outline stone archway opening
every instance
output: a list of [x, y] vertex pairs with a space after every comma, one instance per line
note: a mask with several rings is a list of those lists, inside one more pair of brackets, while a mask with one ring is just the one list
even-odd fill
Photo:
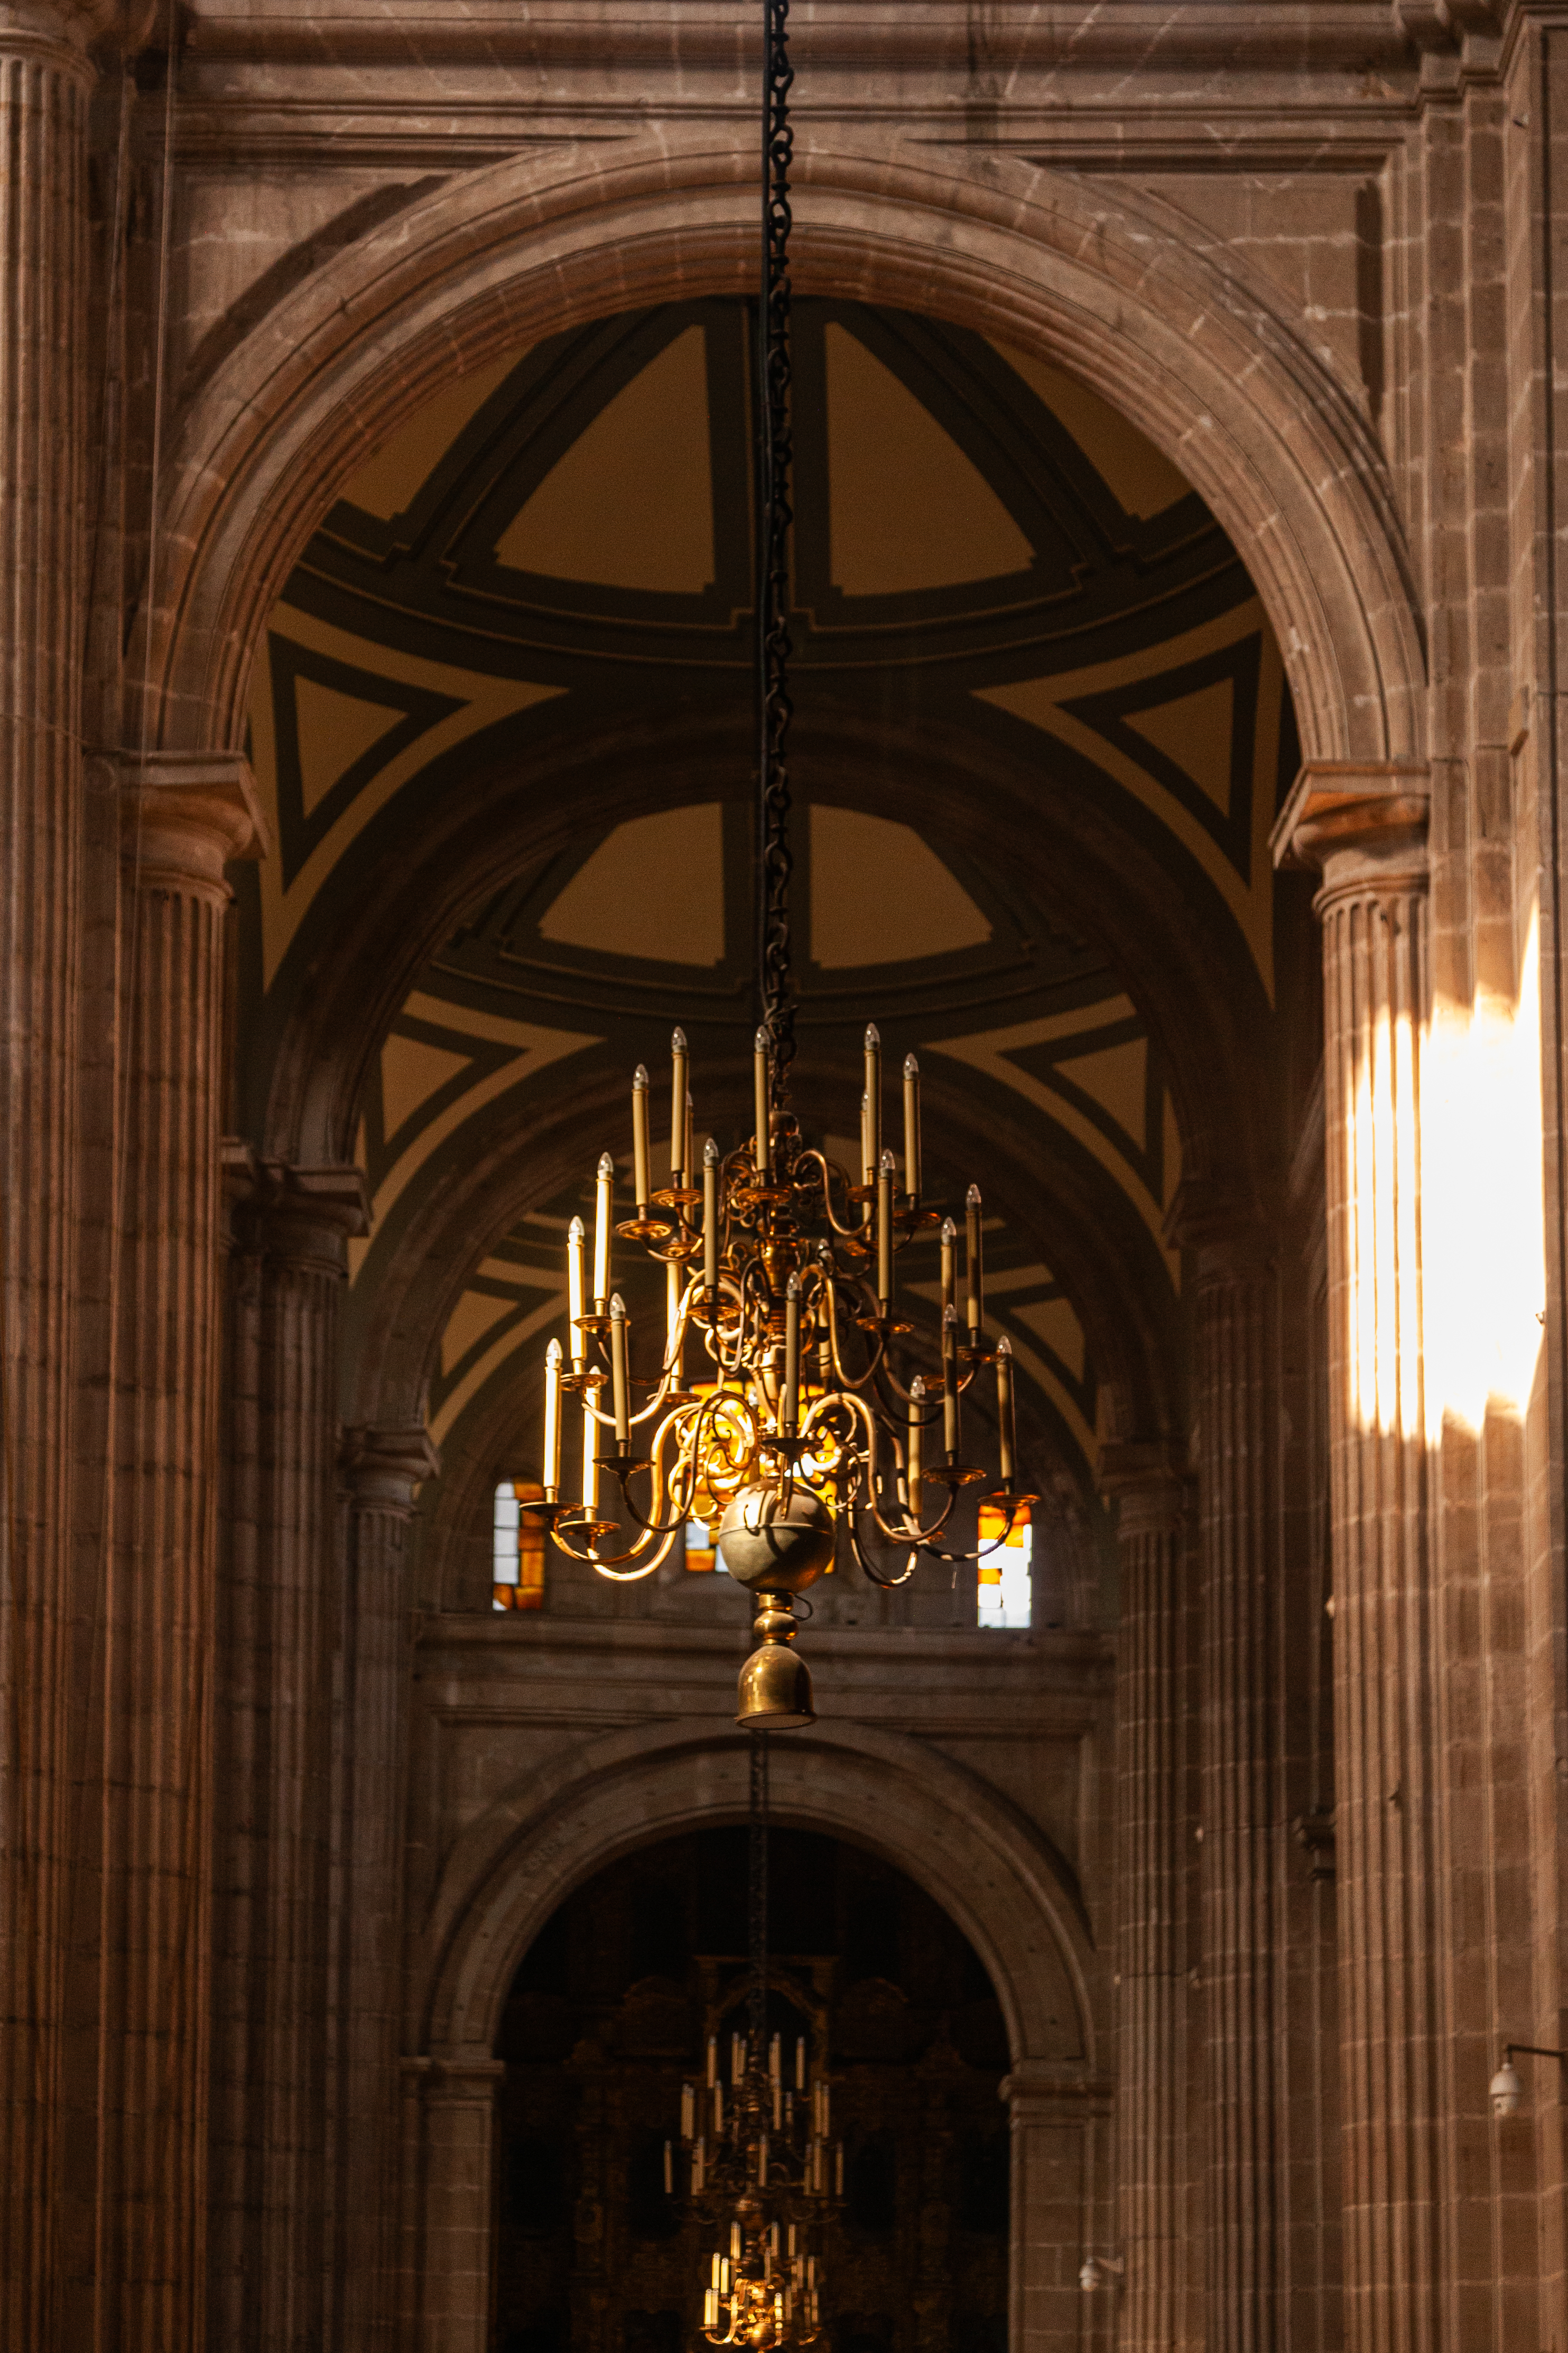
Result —
[[[725, 2049], [745, 1992], [746, 1831], [740, 1826], [705, 1829], [635, 1850], [572, 1893], [550, 1917], [518, 1967], [501, 2019], [495, 2052], [504, 2068], [496, 2110], [496, 2353], [677, 2353], [694, 2335], [707, 2244], [678, 2174], [673, 2196], [664, 2189], [664, 2143], [676, 2128], [680, 2081], [699, 2078], [708, 2032]], [[771, 1837], [771, 2030], [806, 2037], [831, 2076], [835, 2132], [845, 2147], [845, 2199], [823, 2235], [828, 2338], [843, 2353], [889, 2353], [906, 2345], [954, 2353], [1003, 2353], [1006, 2343], [1010, 2181], [1007, 2119], [997, 2097], [1010, 2064], [1006, 2031], [994, 1987], [973, 1947], [938, 1904], [895, 1866], [837, 1837], [777, 1824]]]

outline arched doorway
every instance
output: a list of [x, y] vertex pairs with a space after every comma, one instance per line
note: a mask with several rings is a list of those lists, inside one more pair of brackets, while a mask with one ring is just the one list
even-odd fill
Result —
[[[707, 2034], [726, 2038], [744, 2002], [745, 1831], [707, 1829], [636, 1850], [576, 1890], [549, 1919], [518, 1968], [502, 2015], [495, 2055], [504, 2063], [497, 2117], [496, 2353], [683, 2353], [700, 2316], [701, 2226], [677, 2182], [667, 2194], [662, 2153], [679, 2114], [679, 2084], [699, 2073]], [[1009, 2063], [1006, 2031], [992, 1984], [972, 1946], [934, 1901], [893, 1865], [837, 1838], [776, 1826], [771, 1837], [772, 2031], [807, 2037], [825, 2056], [845, 2159], [845, 2201], [826, 2236], [826, 2332], [837, 2353], [882, 2353], [910, 2346], [938, 2353], [1003, 2353], [1007, 2336], [1008, 2121], [997, 2096]]]

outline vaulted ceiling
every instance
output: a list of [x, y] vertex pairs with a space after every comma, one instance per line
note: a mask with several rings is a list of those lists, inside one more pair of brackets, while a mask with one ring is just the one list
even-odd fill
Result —
[[[469, 805], [494, 817], [468, 845], [460, 917], [365, 978], [355, 1142], [375, 1221], [353, 1252], [350, 1356], [382, 1349], [411, 1296], [432, 1432], [448, 1447], [467, 1426], [530, 1428], [534, 1361], [562, 1313], [562, 1239], [602, 1148], [629, 1152], [626, 1088], [637, 1060], [660, 1079], [673, 1021], [691, 1039], [699, 1132], [742, 1133], [752, 998], [750, 310], [710, 300], [609, 318], [458, 379], [356, 475], [309, 546], [272, 617], [251, 701], [251, 751], [279, 848], [244, 893], [242, 1118], [258, 1143], [289, 1039], [368, 895], [398, 888], [449, 904], [443, 846]], [[1297, 755], [1279, 653], [1238, 553], [1163, 456], [1076, 380], [1023, 353], [913, 315], [814, 300], [795, 311], [795, 955], [803, 996], [796, 1107], [814, 1141], [857, 1134], [860, 1029], [876, 1019], [893, 1065], [912, 1047], [925, 1072], [931, 1179], [954, 1199], [978, 1176], [993, 1219], [991, 1303], [1028, 1377], [1032, 1444], [1087, 1494], [1108, 1420], [1168, 1416], [1180, 1384], [1182, 1259], [1167, 1230], [1204, 1054], [1180, 987], [1143, 949], [1132, 874], [1151, 874], [1263, 1067], [1276, 1016], [1276, 900], [1267, 836]], [[1061, 841], [1081, 841], [1093, 888]]]

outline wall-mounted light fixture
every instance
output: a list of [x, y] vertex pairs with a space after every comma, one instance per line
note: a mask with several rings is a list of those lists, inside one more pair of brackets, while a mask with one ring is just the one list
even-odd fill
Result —
[[1102, 2288], [1117, 2285], [1121, 2283], [1125, 2268], [1125, 2258], [1119, 2256], [1102, 2256], [1090, 2254], [1080, 2268], [1078, 2284], [1083, 2292], [1091, 2293]]
[[1511, 2043], [1505, 2044], [1501, 2063], [1490, 2081], [1489, 2088], [1494, 2114], [1500, 2117], [1516, 2114], [1522, 2104], [1523, 2087], [1521, 2080], [1512, 2063], [1515, 2053], [1552, 2058], [1568, 2064], [1568, 2052], [1539, 2047]]

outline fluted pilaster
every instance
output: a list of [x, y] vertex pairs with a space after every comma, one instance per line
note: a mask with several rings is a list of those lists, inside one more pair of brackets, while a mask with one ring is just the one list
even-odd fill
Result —
[[400, 2087], [399, 2057], [405, 1722], [408, 1531], [420, 1483], [437, 1473], [440, 1460], [423, 1426], [353, 1429], [345, 1433], [341, 1466], [350, 1499], [342, 1644], [348, 1742], [343, 1811], [345, 1947], [342, 1958], [339, 2010], [345, 2021], [338, 2108], [342, 2120], [342, 2340], [346, 2353], [384, 2353], [393, 2339]]
[[1259, 1227], [1217, 1219], [1207, 1231], [1198, 1226], [1194, 1384], [1199, 1434], [1200, 1609], [1199, 1670], [1201, 1853], [1199, 1877], [1206, 2087], [1206, 2304], [1210, 2353], [1270, 2353], [1279, 2335], [1280, 2101], [1277, 2065], [1275, 1843], [1279, 1831], [1275, 1621], [1279, 1566], [1275, 1458], [1279, 1405], [1277, 1353], [1277, 1273]]
[[1432, 1685], [1433, 1632], [1421, 1356], [1420, 1102], [1422, 1044], [1429, 1004], [1425, 773], [1318, 768], [1303, 775], [1276, 839], [1324, 871], [1317, 904], [1323, 924], [1335, 1692], [1336, 1845], [1341, 1951], [1346, 2344], [1356, 2353], [1423, 2353], [1438, 2341], [1436, 1875], [1438, 1830]]
[[1118, 2344], [1129, 2353], [1168, 2353], [1181, 2339], [1186, 2279], [1187, 2082], [1185, 1887], [1187, 1839], [1184, 1597], [1185, 1482], [1157, 1449], [1106, 1450], [1101, 1483], [1117, 1498], [1121, 1597], [1118, 1626], [1116, 1915], [1118, 1996], [1117, 2180], [1118, 2242], [1125, 2263]]
[[213, 2327], [218, 2341], [279, 2353], [323, 2341], [323, 2294], [332, 2257], [332, 2210], [328, 2167], [333, 1923], [342, 1919], [345, 1890], [333, 1881], [333, 1662], [339, 1599], [336, 1568], [337, 1329], [346, 1238], [366, 1229], [363, 1179], [353, 1167], [301, 1168], [264, 1162], [229, 1147], [236, 1246], [231, 1256], [227, 1550], [220, 1653], [218, 1948], [222, 1965], [215, 2054]]
[[62, 2020], [67, 1806], [72, 1740], [65, 1620], [68, 1567], [72, 1231], [76, 1198], [74, 1089], [82, 812], [79, 707], [82, 587], [81, 512], [86, 274], [86, 72], [68, 9], [7, 10], [0, 27], [0, 1476], [4, 1482], [0, 1573], [0, 2343], [33, 2348], [54, 2342]]
[[223, 865], [257, 841], [247, 771], [237, 758], [195, 756], [120, 762], [125, 818], [122, 985], [126, 1078], [115, 1314], [112, 1535], [103, 1604], [108, 1629], [99, 2042], [101, 2082], [98, 2297], [104, 2339], [129, 2353], [162, 2353], [203, 2343], [206, 2233], [218, 1327], [219, 1116], [227, 889]]

